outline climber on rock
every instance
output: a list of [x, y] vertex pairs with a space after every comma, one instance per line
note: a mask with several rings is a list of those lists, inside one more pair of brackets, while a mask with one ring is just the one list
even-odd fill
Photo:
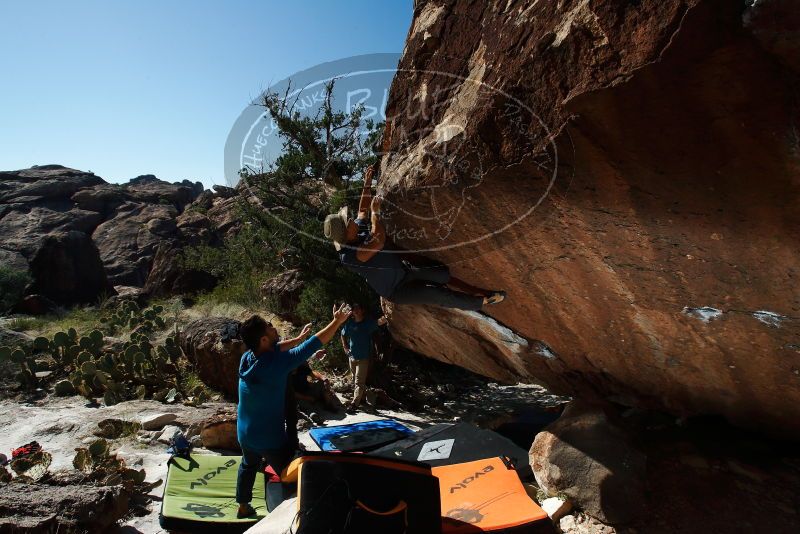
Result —
[[372, 197], [371, 186], [374, 169], [370, 166], [366, 172], [356, 220], [349, 218], [346, 206], [337, 213], [328, 215], [324, 223], [324, 236], [333, 241], [341, 262], [345, 268], [363, 277], [380, 296], [395, 304], [424, 304], [457, 309], [478, 311], [485, 305], [497, 304], [505, 298], [505, 292], [481, 289], [470, 285], [450, 275], [449, 269], [446, 265], [426, 266], [417, 266], [402, 258], [401, 251], [388, 249], [386, 231], [381, 215], [381, 196]]

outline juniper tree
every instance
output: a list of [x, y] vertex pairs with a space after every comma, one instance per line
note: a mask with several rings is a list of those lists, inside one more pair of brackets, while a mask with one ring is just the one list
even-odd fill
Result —
[[240, 172], [238, 215], [243, 223], [241, 232], [226, 241], [221, 249], [200, 248], [190, 253], [190, 263], [213, 272], [230, 287], [238, 284], [237, 295], [257, 294], [257, 282], [285, 270], [296, 268], [303, 272], [309, 283], [301, 297], [300, 316], [307, 320], [315, 319], [314, 310], [319, 309], [319, 313], [328, 313], [331, 301], [347, 299], [374, 305], [378, 300], [360, 279], [340, 267], [333, 246], [322, 238], [322, 222], [326, 215], [346, 205], [355, 211], [362, 184], [362, 176], [367, 167], [378, 160], [373, 150], [384, 125], [364, 118], [364, 107], [358, 107], [348, 112], [336, 109], [334, 98], [335, 79], [325, 84], [320, 105], [312, 114], [302, 114], [298, 106], [300, 92], [292, 97], [290, 87], [284, 94], [268, 93], [259, 102], [277, 127], [277, 136], [282, 148], [274, 162], [261, 169], [245, 168]]

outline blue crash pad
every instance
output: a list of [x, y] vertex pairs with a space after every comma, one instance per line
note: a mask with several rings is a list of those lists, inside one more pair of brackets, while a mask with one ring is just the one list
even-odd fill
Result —
[[399, 422], [389, 419], [384, 419], [350, 424], [315, 428], [310, 430], [310, 435], [316, 444], [324, 451], [340, 451], [344, 452], [369, 451], [389, 444], [413, 434], [412, 430]]

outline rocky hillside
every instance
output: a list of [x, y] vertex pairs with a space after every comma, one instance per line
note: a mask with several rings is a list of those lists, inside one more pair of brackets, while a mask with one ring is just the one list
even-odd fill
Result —
[[800, 95], [798, 91], [800, 11], [790, 0], [733, 1], [729, 0], [597, 0], [472, 2], [465, 0], [419, 0], [386, 111], [395, 124], [389, 153], [382, 161], [381, 187], [393, 209], [389, 231], [399, 245], [451, 264], [454, 274], [478, 286], [507, 289], [508, 301], [488, 311], [497, 323], [472, 314], [408, 307], [391, 309], [391, 331], [412, 350], [506, 381], [539, 380], [558, 393], [666, 409], [678, 414], [721, 414], [739, 424], [800, 438]]
[[[116, 288], [128, 287], [141, 288], [152, 294], [180, 292], [214, 284], [208, 275], [184, 270], [177, 264], [175, 252], [187, 244], [212, 243], [230, 226], [232, 189], [217, 187], [216, 192], [205, 191], [199, 182], [168, 183], [151, 175], [139, 176], [122, 185], [110, 184], [94, 174], [55, 165], [45, 165], [17, 171], [0, 172], [0, 259], [3, 265], [18, 270], [28, 270], [34, 279], [25, 293], [39, 295], [58, 304], [96, 302], [101, 296], [114, 294]], [[186, 209], [193, 201], [195, 209]]]

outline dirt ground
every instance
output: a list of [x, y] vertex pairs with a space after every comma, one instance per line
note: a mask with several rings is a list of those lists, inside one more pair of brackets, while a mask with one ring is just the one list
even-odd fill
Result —
[[[50, 471], [70, 470], [75, 448], [83, 446], [94, 438], [93, 434], [99, 422], [105, 419], [117, 419], [138, 421], [143, 417], [159, 413], [174, 413], [179, 417], [175, 423], [184, 428], [207, 419], [220, 412], [229, 412], [235, 409], [234, 403], [216, 402], [199, 407], [168, 405], [153, 401], [128, 401], [109, 407], [88, 404], [82, 397], [59, 397], [47, 396], [41, 398], [11, 399], [0, 400], [0, 421], [4, 422], [0, 440], [0, 450], [5, 452], [36, 439], [53, 458]], [[496, 384], [479, 385], [478, 381], [453, 390], [453, 401], [443, 397], [435, 408], [430, 406], [427, 412], [415, 413], [402, 409], [378, 409], [352, 414], [318, 411], [328, 425], [344, 424], [383, 418], [392, 418], [416, 430], [438, 423], [459, 420], [499, 426], [506, 424], [527, 408], [538, 410], [562, 404], [564, 400], [535, 385], [500, 386]], [[147, 470], [147, 482], [165, 478], [168, 458], [167, 445], [156, 441], [141, 439], [135, 435], [113, 441], [113, 448], [129, 465]], [[138, 533], [148, 534], [163, 532], [158, 523], [158, 513], [163, 486], [153, 490], [150, 501], [142, 515], [131, 515], [112, 532], [129, 534]], [[301, 444], [308, 450], [319, 450], [308, 434], [308, 425], [299, 434]], [[194, 449], [202, 453], [218, 454], [226, 451]], [[342, 401], [346, 400], [346, 395], [339, 394]]]

